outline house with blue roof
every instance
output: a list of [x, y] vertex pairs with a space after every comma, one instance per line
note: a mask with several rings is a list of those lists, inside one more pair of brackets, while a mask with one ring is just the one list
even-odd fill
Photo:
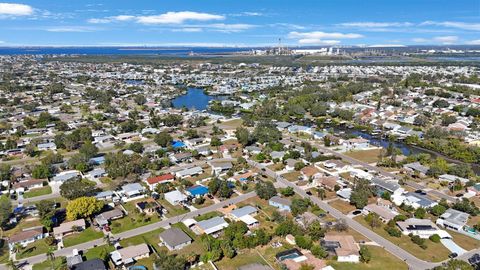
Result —
[[196, 185], [191, 187], [190, 187], [186, 189], [186, 193], [190, 196], [195, 197], [200, 197], [206, 195], [209, 191], [208, 187], [200, 185]]
[[171, 145], [174, 149], [183, 148], [187, 146], [181, 141], [172, 141]]

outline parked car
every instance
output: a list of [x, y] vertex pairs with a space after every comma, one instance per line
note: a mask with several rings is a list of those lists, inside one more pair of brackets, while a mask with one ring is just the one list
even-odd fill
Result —
[[450, 256], [447, 257], [451, 258], [455, 258], [459, 255], [458, 254], [454, 252], [448, 255]]

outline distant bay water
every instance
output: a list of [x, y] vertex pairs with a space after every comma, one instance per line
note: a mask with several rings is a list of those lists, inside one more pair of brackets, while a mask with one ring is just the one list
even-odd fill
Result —
[[208, 109], [209, 102], [212, 100], [223, 100], [227, 98], [226, 96], [218, 96], [208, 95], [203, 89], [195, 88], [188, 88], [186, 93], [177, 97], [172, 100], [172, 106], [179, 109], [183, 108], [200, 110], [204, 110]]
[[90, 55], [163, 55], [182, 56], [186, 56], [191, 53], [198, 54], [225, 54], [251, 50], [252, 48], [217, 47], [196, 47], [188, 48], [190, 47], [173, 48], [157, 47], [159, 48], [151, 47], [0, 47], [0, 55], [24, 55], [28, 54], [33, 55], [67, 54]]

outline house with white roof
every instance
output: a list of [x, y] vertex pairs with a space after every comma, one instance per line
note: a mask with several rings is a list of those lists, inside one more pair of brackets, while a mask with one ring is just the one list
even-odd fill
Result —
[[444, 213], [437, 219], [436, 224], [448, 229], [457, 231], [461, 231], [465, 226], [467, 223], [470, 216], [468, 213], [463, 212], [450, 208], [448, 209], [447, 209], [445, 213]]

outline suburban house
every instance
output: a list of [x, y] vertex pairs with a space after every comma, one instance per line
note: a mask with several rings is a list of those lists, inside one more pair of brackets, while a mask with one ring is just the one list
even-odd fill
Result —
[[210, 219], [201, 221], [194, 225], [193, 229], [198, 235], [202, 234], [206, 234], [209, 235], [214, 234], [222, 230], [227, 227], [228, 227], [228, 223], [221, 217], [216, 216]]
[[235, 221], [242, 221], [250, 227], [257, 225], [259, 222], [253, 217], [258, 213], [258, 209], [252, 206], [248, 205], [246, 206], [232, 210], [231, 212], [227, 214], [227, 217]]
[[172, 205], [178, 205], [183, 202], [187, 200], [188, 197], [178, 190], [174, 190], [164, 194], [164, 199]]
[[312, 166], [307, 166], [303, 168], [300, 171], [304, 179], [304, 180], [308, 180], [312, 177], [320, 172], [316, 167]]
[[278, 197], [280, 196], [275, 196], [269, 199], [269, 205], [273, 206], [277, 208], [282, 211], [286, 211], [290, 212], [291, 210], [291, 202], [289, 199]]
[[52, 150], [56, 150], [57, 148], [56, 144], [53, 142], [48, 142], [46, 143], [41, 143], [37, 145], [38, 152], [39, 151], [45, 151]]
[[190, 245], [192, 243], [192, 239], [182, 230], [178, 228], [173, 227], [168, 229], [161, 233], [160, 233], [159, 237], [163, 244], [170, 250], [179, 250], [186, 246]]
[[445, 213], [444, 213], [436, 220], [436, 224], [448, 229], [458, 231], [462, 231], [462, 230], [467, 223], [468, 220], [470, 216], [468, 213], [463, 212], [450, 208], [448, 209], [447, 209]]
[[85, 175], [87, 179], [94, 181], [96, 179], [98, 179], [107, 175], [107, 174], [104, 168], [96, 168], [89, 172]]
[[158, 176], [150, 177], [145, 180], [145, 182], [151, 190], [155, 190], [155, 188], [158, 184], [169, 183], [174, 181], [175, 179], [174, 175], [170, 173], [169, 173], [167, 174], [166, 174]]
[[396, 205], [400, 205], [403, 203], [406, 205], [411, 206], [416, 209], [421, 207], [422, 208], [426, 208], [424, 209], [430, 208], [438, 204], [437, 202], [429, 198], [428, 197], [427, 195], [413, 192], [407, 192], [409, 193], [397, 195], [399, 194], [395, 194], [391, 196], [392, 200]]
[[75, 232], [85, 230], [86, 226], [85, 220], [83, 219], [79, 219], [77, 220], [63, 223], [58, 226], [53, 228], [53, 233], [55, 238], [60, 239], [64, 237], [66, 235], [71, 234]]
[[42, 226], [38, 227], [28, 228], [21, 231], [12, 235], [12, 236], [8, 238], [8, 245], [11, 251], [12, 249], [13, 251], [14, 246], [18, 244], [22, 246], [22, 247], [26, 247], [27, 245], [36, 241], [44, 238], [44, 230]]
[[116, 196], [114, 192], [112, 191], [104, 191], [97, 193], [95, 196], [96, 199], [101, 200], [105, 200], [103, 201], [110, 200], [111, 200]]
[[116, 208], [112, 209], [114, 210], [110, 210], [102, 213], [96, 216], [95, 217], [94, 219], [96, 224], [100, 227], [102, 227], [108, 225], [111, 220], [119, 219], [123, 217], [124, 215], [123, 213], [120, 209]]
[[169, 157], [170, 161], [174, 163], [178, 163], [186, 161], [191, 161], [193, 157], [193, 154], [190, 152], [182, 152], [174, 154]]
[[150, 250], [147, 244], [143, 243], [138, 245], [132, 246], [130, 246], [116, 250], [110, 253], [110, 257], [115, 266], [127, 265], [132, 264], [136, 261], [140, 260], [138, 259], [148, 258], [150, 253]]
[[201, 197], [207, 194], [209, 191], [208, 187], [201, 185], [195, 185], [186, 189], [185, 191], [188, 196], [195, 197]]
[[212, 173], [213, 172], [217, 175], [225, 171], [227, 171], [234, 167], [233, 166], [231, 162], [227, 161], [226, 162], [222, 161], [211, 161], [209, 163], [212, 169]]
[[284, 161], [285, 165], [285, 169], [288, 171], [293, 171], [295, 169], [295, 165], [298, 161], [294, 159], [288, 158], [290, 159], [288, 159]]
[[393, 206], [393, 203], [387, 200], [381, 199], [383, 198], [378, 198], [376, 203], [369, 204], [364, 207], [362, 211], [366, 215], [370, 213], [374, 213], [378, 215], [381, 220], [386, 223], [387, 223], [399, 214], [395, 209]]
[[332, 176], [327, 176], [319, 175], [319, 176], [314, 178], [313, 181], [314, 185], [317, 186], [324, 188], [330, 191], [334, 191], [335, 189], [336, 184], [337, 186], [338, 177]]
[[255, 173], [251, 171], [247, 171], [247, 172], [239, 174], [236, 175], [232, 177], [234, 181], [244, 182], [249, 180], [250, 179], [254, 179], [252, 178], [256, 175]]
[[456, 183], [454, 182], [458, 181], [463, 185], [467, 184], [468, 181], [469, 183], [469, 179], [464, 178], [453, 175], [447, 174], [442, 174], [444, 175], [440, 175], [439, 178], [440, 181], [445, 181], [451, 184]]
[[30, 179], [28, 180], [17, 182], [14, 184], [13, 185], [13, 190], [14, 188], [17, 193], [22, 193], [28, 190], [32, 189], [39, 188], [43, 187], [43, 183], [47, 181], [46, 179]]
[[358, 263], [360, 260], [359, 248], [352, 235], [346, 235], [326, 234], [322, 242], [322, 246], [327, 250], [334, 253], [337, 257], [337, 261], [342, 262]]
[[185, 169], [175, 172], [175, 176], [178, 178], [196, 176], [194, 175], [198, 175], [202, 173], [203, 173], [203, 169], [201, 167], [197, 166], [194, 167]]
[[414, 162], [412, 163], [404, 164], [403, 167], [408, 173], [420, 176], [420, 177], [424, 177], [426, 176], [429, 169], [428, 167], [424, 166], [418, 162]]
[[119, 192], [122, 198], [122, 201], [125, 202], [138, 199], [145, 197], [145, 189], [141, 184], [137, 183], [132, 183], [122, 186], [120, 191]]
[[391, 194], [400, 194], [404, 192], [404, 189], [399, 185], [397, 180], [389, 179], [391, 180], [386, 180], [379, 178], [376, 177], [371, 180], [372, 185], [373, 184], [374, 184], [377, 190], [377, 194], [381, 196], [384, 192], [388, 192]]
[[340, 160], [335, 159], [331, 159], [320, 163], [322, 163], [322, 164], [327, 170], [339, 173], [342, 172], [347, 171], [352, 167]]
[[366, 139], [360, 137], [358, 138], [354, 138], [347, 140], [343, 141], [343, 145], [344, 145], [346, 150], [361, 150], [368, 149], [370, 146], [369, 141]]
[[50, 180], [51, 185], [52, 184], [61, 184], [64, 182], [73, 178], [80, 177], [81, 175], [81, 173], [79, 171], [75, 170], [71, 170], [67, 171], [64, 171], [57, 174]]
[[156, 214], [160, 212], [161, 206], [156, 201], [151, 198], [150, 198], [145, 201], [137, 202], [135, 205], [136, 207], [140, 212], [150, 216]]
[[107, 270], [107, 269], [103, 260], [97, 258], [95, 259], [87, 260], [74, 265], [71, 268], [71, 270]]
[[409, 235], [410, 233], [426, 239], [435, 234], [437, 234], [441, 237], [449, 234], [444, 231], [440, 230], [431, 220], [425, 219], [410, 218], [404, 221], [397, 221], [396, 223], [399, 228], [404, 235]]

